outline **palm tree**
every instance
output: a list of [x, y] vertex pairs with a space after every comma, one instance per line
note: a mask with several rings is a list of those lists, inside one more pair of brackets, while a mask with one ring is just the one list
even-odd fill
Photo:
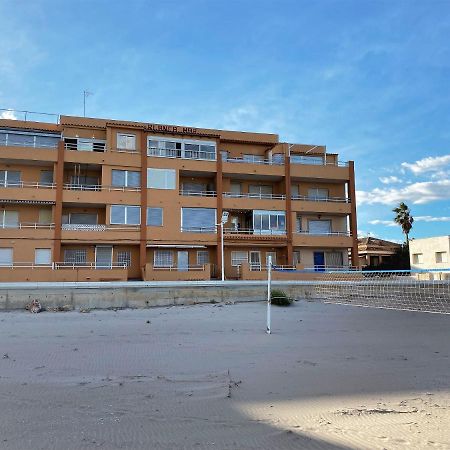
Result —
[[394, 219], [395, 223], [399, 224], [401, 226], [402, 230], [406, 237], [406, 245], [409, 246], [409, 233], [411, 230], [413, 225], [414, 219], [411, 214], [409, 207], [403, 202], [401, 202], [398, 207], [397, 207], [392, 210], [396, 215]]

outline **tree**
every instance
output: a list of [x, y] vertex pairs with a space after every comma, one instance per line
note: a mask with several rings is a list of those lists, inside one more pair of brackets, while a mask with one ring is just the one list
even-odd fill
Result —
[[406, 239], [406, 245], [409, 245], [409, 233], [411, 230], [413, 225], [414, 219], [411, 214], [409, 207], [403, 202], [401, 202], [398, 207], [394, 208], [393, 211], [396, 215], [394, 219], [395, 223], [401, 226], [402, 231], [405, 235]]

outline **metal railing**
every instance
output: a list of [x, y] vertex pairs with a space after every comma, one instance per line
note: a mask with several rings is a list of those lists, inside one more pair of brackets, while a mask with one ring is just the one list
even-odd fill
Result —
[[229, 198], [242, 198], [263, 199], [274, 199], [283, 200], [287, 197], [283, 194], [276, 194], [254, 193], [239, 193], [225, 192], [224, 191], [223, 196]]
[[109, 192], [113, 191], [128, 192], [140, 192], [141, 188], [139, 187], [118, 186], [98, 185], [86, 185], [78, 184], [64, 183], [63, 188], [67, 190], [86, 191], [104, 191]]
[[191, 196], [210, 197], [216, 197], [217, 195], [216, 191], [196, 191], [184, 190], [180, 190], [179, 193], [180, 195], [185, 196]]
[[79, 151], [94, 152], [105, 152], [106, 150], [106, 141], [102, 141], [104, 142], [92, 142], [92, 144], [91, 148], [86, 147], [86, 143], [79, 143], [65, 142], [63, 147], [67, 150]]
[[181, 227], [181, 232], [185, 232], [202, 233], [216, 233], [217, 231], [216, 225], [211, 227]]
[[267, 236], [276, 235], [280, 236], [281, 235], [286, 235], [286, 230], [276, 230], [272, 229], [266, 230], [259, 229], [241, 228], [224, 228], [224, 233], [227, 234], [237, 234], [256, 235]]
[[139, 231], [141, 226], [131, 225], [125, 227], [119, 226], [109, 226], [105, 224], [62, 224], [61, 229], [65, 231], [103, 231], [101, 232], [108, 231]]
[[293, 233], [300, 234], [305, 234], [313, 236], [351, 236], [351, 232], [349, 231], [339, 231], [319, 232], [312, 232], [308, 230], [297, 230]]
[[349, 198], [341, 197], [325, 197], [321, 198], [317, 197], [304, 196], [296, 195], [292, 195], [291, 198], [293, 200], [307, 201], [316, 202], [329, 202], [346, 203], [350, 203], [350, 199]]
[[102, 269], [109, 270], [117, 268], [122, 269], [127, 269], [128, 266], [126, 262], [121, 263], [115, 262], [108, 263], [86, 262], [79, 262], [75, 263], [69, 262], [60, 262], [56, 263], [53, 263], [53, 268], [58, 270], [63, 269], [77, 269], [81, 268], [94, 269]]
[[[0, 108], [0, 119], [20, 120], [27, 121], [32, 121], [52, 123], [59, 124], [59, 114], [21, 110], [7, 109]], [[48, 119], [43, 121], [43, 118]]]
[[25, 222], [20, 222], [22, 223], [10, 224], [4, 223], [0, 223], [0, 229], [50, 229], [54, 229], [55, 224], [53, 223], [48, 224]]
[[223, 158], [223, 162], [236, 163], [262, 164], [265, 165], [284, 165], [284, 158], [268, 159], [261, 158], [257, 156], [253, 156], [255, 157], [235, 158]]
[[147, 148], [147, 156], [171, 158], [188, 159], [195, 160], [216, 161], [216, 152], [211, 152], [191, 150], [171, 149], [162, 149], [153, 147]]
[[10, 137], [10, 135], [16, 135], [12, 132], [8, 133], [1, 132], [0, 135], [0, 146], [23, 147], [38, 148], [45, 149], [49, 148], [52, 149], [56, 149], [58, 146], [59, 139], [54, 139], [54, 142], [51, 143], [47, 142], [42, 142], [42, 140], [36, 138], [41, 137], [38, 135], [30, 135], [33, 139], [32, 141], [22, 140], [15, 140]]
[[111, 152], [124, 153], [135, 154], [139, 154], [141, 153], [140, 150], [134, 149], [113, 148], [111, 148], [107, 150]]
[[204, 271], [206, 267], [206, 265], [197, 265], [179, 266], [175, 265], [159, 266], [152, 265], [153, 270], [170, 271]]
[[0, 182], [0, 188], [9, 188], [7, 187], [16, 188], [29, 188], [52, 189], [56, 188], [56, 184], [55, 183], [51, 183], [31, 182], [20, 181], [14, 182], [6, 181], [4, 182]]
[[292, 160], [291, 158], [291, 164], [298, 165], [303, 165], [324, 166], [331, 166], [344, 167], [348, 167], [349, 163], [345, 161], [324, 161], [316, 160], [312, 159], [309, 161], [305, 159], [296, 159]]

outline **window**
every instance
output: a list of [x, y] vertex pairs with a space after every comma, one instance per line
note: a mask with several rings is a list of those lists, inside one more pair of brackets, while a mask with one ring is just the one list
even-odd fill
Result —
[[435, 256], [436, 263], [444, 263], [448, 262], [447, 252], [437, 252], [436, 251]]
[[147, 168], [147, 188], [160, 189], [176, 189], [176, 169], [161, 169]]
[[140, 225], [140, 206], [111, 205], [110, 218], [110, 223], [113, 224], [136, 225]]
[[140, 187], [141, 182], [140, 175], [139, 171], [118, 170], [112, 169], [112, 186], [117, 187]]
[[216, 208], [181, 208], [181, 231], [200, 232], [215, 232], [216, 228]]
[[423, 262], [423, 254], [421, 253], [415, 253], [417, 254], [413, 254], [413, 263], [416, 264], [422, 264]]
[[299, 215], [297, 215], [296, 218], [296, 231], [297, 233], [301, 233], [302, 229], [302, 217]]
[[79, 265], [85, 265], [87, 260], [87, 250], [85, 249], [66, 249], [64, 252], [64, 263], [68, 264]]
[[0, 145], [16, 146], [37, 147], [56, 148], [60, 139], [60, 134], [50, 134], [31, 132], [24, 132], [4, 130], [0, 130]]
[[197, 264], [200, 265], [208, 264], [209, 262], [209, 252], [206, 250], [201, 250], [197, 251]]
[[104, 152], [106, 147], [106, 141], [102, 140], [91, 139], [73, 138], [65, 138], [64, 140], [66, 149], [70, 150], [85, 151]]
[[300, 263], [301, 261], [301, 252], [299, 251], [294, 251], [293, 254], [293, 265], [296, 265]]
[[20, 186], [21, 182], [21, 172], [19, 171], [1, 170], [0, 173], [0, 187], [9, 187]]
[[261, 255], [259, 251], [250, 251], [250, 264], [252, 268], [260, 270], [261, 268]]
[[155, 156], [203, 160], [216, 160], [216, 146], [215, 142], [196, 140], [164, 139], [156, 137], [150, 137], [148, 140], [147, 156]]
[[11, 248], [0, 248], [0, 266], [12, 266], [13, 262], [13, 249]]
[[147, 210], [147, 226], [163, 226], [163, 208], [159, 207], [148, 207]]
[[50, 208], [44, 208], [39, 210], [39, 219], [38, 217], [39, 224], [50, 224], [52, 221], [52, 209]]
[[51, 265], [52, 262], [51, 257], [51, 249], [47, 248], [38, 248], [36, 249], [35, 250], [35, 264], [40, 265]]
[[120, 149], [131, 150], [135, 150], [136, 148], [136, 136], [131, 134], [127, 134], [117, 133], [117, 148]]
[[226, 162], [228, 158], [228, 151], [220, 151], [221, 157], [223, 162]]
[[155, 250], [154, 253], [154, 267], [159, 268], [173, 267], [174, 263], [174, 256], [173, 251], [169, 250]]
[[95, 213], [70, 213], [69, 216], [69, 224], [74, 224], [93, 225], [97, 225], [97, 214]]
[[234, 267], [240, 266], [243, 263], [247, 263], [248, 261], [248, 253], [243, 251], [232, 251], [231, 254], [231, 265]]
[[309, 234], [317, 234], [315, 235], [330, 234], [331, 232], [331, 221], [329, 220], [309, 220], [308, 224], [309, 228]]
[[313, 156], [295, 155], [291, 154], [290, 161], [294, 164], [318, 165], [324, 165], [324, 160], [323, 156]]
[[297, 199], [299, 196], [299, 185], [291, 185], [291, 198], [293, 199]]
[[271, 257], [272, 265], [276, 265], [277, 263], [277, 256], [276, 252], [266, 252], [266, 264], [268, 263], [269, 259], [269, 257]]
[[261, 155], [245, 154], [243, 156], [243, 161], [249, 163], [259, 163], [264, 162], [264, 156]]
[[19, 215], [18, 211], [12, 211], [2, 210], [0, 213], [0, 228], [18, 228], [19, 226]]
[[328, 189], [318, 188], [311, 188], [313, 189], [308, 189], [308, 199], [313, 200], [327, 200], [329, 194]]
[[75, 189], [84, 188], [89, 188], [89, 190], [100, 190], [99, 185], [99, 178], [94, 176], [80, 175], [76, 175], [78, 176], [71, 176], [70, 182], [71, 186], [75, 188]]
[[40, 173], [40, 184], [47, 185], [52, 185], [53, 183], [53, 170], [42, 170]]
[[192, 182], [183, 182], [182, 185], [182, 193], [183, 195], [196, 194], [206, 192], [208, 191], [208, 186], [206, 183]]
[[118, 251], [117, 254], [117, 263], [122, 266], [129, 267], [131, 266], [131, 252], [129, 251]]
[[241, 183], [233, 182], [231, 182], [230, 185], [230, 192], [232, 197], [237, 196], [235, 197], [240, 197], [241, 195]]
[[256, 232], [262, 234], [285, 234], [285, 213], [286, 212], [282, 211], [253, 210], [253, 227]]
[[250, 197], [259, 198], [271, 198], [272, 196], [272, 186], [270, 185], [250, 185], [249, 188], [249, 195]]
[[343, 266], [343, 256], [342, 252], [327, 252], [325, 255], [326, 266], [330, 268], [339, 268]]

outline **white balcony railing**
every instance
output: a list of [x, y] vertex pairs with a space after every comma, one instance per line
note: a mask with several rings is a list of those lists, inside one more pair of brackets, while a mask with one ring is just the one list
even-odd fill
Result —
[[12, 223], [10, 224], [6, 223], [0, 224], [0, 229], [50, 229], [54, 229], [54, 225], [53, 223], [47, 224], [23, 222], [21, 223]]
[[225, 192], [222, 196], [229, 198], [243, 198], [262, 199], [283, 200], [287, 197], [286, 196], [282, 194], [276, 194], [254, 193], [239, 193]]
[[121, 192], [140, 192], [142, 188], [138, 187], [119, 186], [97, 185], [93, 185], [71, 184], [67, 183], [62, 186], [66, 190], [85, 191], [108, 192], [112, 192], [116, 191]]
[[118, 226], [109, 226], [105, 224], [62, 224], [61, 229], [65, 231], [102, 231], [100, 232], [109, 231], [139, 231], [141, 227], [136, 225], [122, 226], [124, 227]]
[[12, 263], [0, 263], [0, 268], [14, 268], [41, 269], [45, 268], [53, 270], [66, 269], [77, 269], [81, 268], [94, 269], [114, 269], [116, 268], [125, 269], [128, 267], [126, 263], [119, 263], [113, 262], [109, 264], [108, 263], [82, 262], [75, 263], [69, 262], [61, 262], [46, 264], [38, 264], [31, 262], [14, 262]]
[[215, 226], [211, 226], [213, 227], [181, 227], [181, 232], [204, 233], [216, 233], [217, 230]]
[[292, 200], [308, 201], [315, 202], [329, 202], [346, 203], [350, 203], [350, 199], [349, 198], [341, 197], [323, 197], [321, 198], [317, 197], [301, 196], [297, 195], [293, 195], [291, 196]]
[[291, 164], [298, 165], [304, 165], [323, 166], [327, 166], [348, 167], [349, 163], [345, 161], [324, 161], [322, 160], [305, 157], [306, 158], [292, 159], [290, 160]]
[[297, 234], [304, 234], [314, 236], [351, 236], [351, 232], [349, 231], [338, 231], [318, 232], [314, 232], [307, 230], [298, 230], [294, 232]]
[[235, 234], [233, 235], [239, 234], [252, 235], [269, 236], [273, 235], [274, 236], [286, 235], [286, 230], [267, 229], [267, 230], [258, 229], [242, 228], [224, 228], [224, 234]]
[[55, 189], [57, 184], [53, 183], [30, 182], [20, 181], [14, 181], [16, 182], [8, 181], [4, 181], [0, 182], [0, 188], [26, 188], [49, 189]]
[[153, 265], [153, 270], [164, 271], [204, 271], [206, 267], [206, 265], [193, 265], [183, 266], [169, 265], [165, 266]]
[[223, 162], [232, 163], [242, 163], [252, 164], [275, 165], [284, 165], [284, 158], [269, 159], [265, 159], [257, 156], [256, 155], [252, 157], [238, 158], [223, 158]]
[[216, 161], [216, 152], [214, 151], [211, 152], [199, 150], [200, 151], [194, 150], [170, 149], [164, 149], [153, 147], [149, 147], [147, 150], [147, 156], [171, 158], [188, 159], [195, 160]]
[[185, 190], [181, 190], [179, 191], [180, 195], [187, 196], [207, 197], [216, 197], [217, 195], [216, 191], [195, 191]]

